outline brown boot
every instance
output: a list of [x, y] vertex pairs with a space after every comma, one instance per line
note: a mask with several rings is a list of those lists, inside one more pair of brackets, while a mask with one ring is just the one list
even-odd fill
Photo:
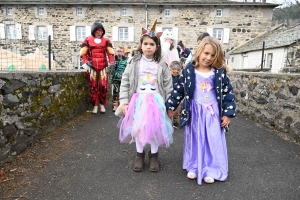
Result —
[[139, 172], [143, 171], [144, 165], [145, 152], [141, 153], [139, 153], [137, 152], [136, 156], [133, 170], [137, 172]]
[[158, 159], [158, 152], [153, 154], [151, 152], [150, 150], [148, 154], [150, 163], [149, 171], [154, 172], [155, 172], [159, 171], [160, 167], [160, 163]]

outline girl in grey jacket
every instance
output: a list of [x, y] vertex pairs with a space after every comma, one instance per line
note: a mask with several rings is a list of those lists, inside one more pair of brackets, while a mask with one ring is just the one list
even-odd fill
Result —
[[153, 31], [143, 29], [143, 34], [140, 41], [139, 52], [141, 53], [130, 59], [122, 77], [119, 96], [120, 104], [115, 113], [117, 116], [121, 116], [119, 138], [121, 142], [128, 143], [135, 142], [137, 152], [133, 170], [139, 172], [143, 170], [144, 166], [144, 161], [145, 155], [144, 148], [147, 144], [151, 144], [151, 150], [148, 154], [150, 162], [149, 170], [155, 172], [159, 170], [160, 166], [158, 158], [158, 150], [159, 146], [163, 146], [168, 147], [173, 141], [172, 135], [174, 130], [173, 129], [171, 120], [167, 114], [165, 104], [166, 99], [169, 97], [172, 91], [172, 78], [166, 62], [161, 57], [161, 50], [159, 37], [161, 33], [156, 33]]

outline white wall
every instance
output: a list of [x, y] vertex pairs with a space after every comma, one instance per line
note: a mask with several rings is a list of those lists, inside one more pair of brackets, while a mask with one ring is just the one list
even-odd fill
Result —
[[[234, 54], [230, 55], [229, 61], [228, 64], [236, 70], [241, 69], [261, 69], [261, 67], [262, 51], [251, 51], [253, 52], [249, 52], [241, 54]], [[264, 51], [264, 57], [265, 61], [263, 65], [263, 68], [269, 68], [268, 55], [268, 54], [272, 53], [273, 55], [271, 72], [275, 72], [276, 73], [278, 72], [285, 66], [286, 50], [283, 46], [279, 48], [273, 49], [268, 49]]]
[[235, 70], [244, 69], [243, 62], [243, 58], [241, 54], [233, 54], [235, 55], [230, 55], [229, 59], [228, 60], [228, 65], [232, 67]]

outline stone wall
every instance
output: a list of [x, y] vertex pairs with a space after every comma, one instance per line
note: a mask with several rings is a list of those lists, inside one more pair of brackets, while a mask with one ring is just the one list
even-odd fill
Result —
[[229, 75], [236, 95], [237, 109], [238, 113], [245, 115], [257, 122], [267, 125], [281, 132], [292, 140], [300, 141], [300, 92], [298, 92], [300, 85], [299, 81], [300, 77], [300, 74], [272, 74], [266, 73], [244, 72], [231, 72]]
[[1, 90], [0, 97], [0, 165], [10, 156], [19, 154], [45, 135], [55, 130], [60, 126], [72, 118], [85, 113], [90, 105], [90, 101], [87, 80], [85, 72], [81, 71], [71, 71], [51, 72], [26, 72], [10, 73], [0, 72], [0, 86]]
[[[90, 107], [90, 102], [85, 73], [81, 71], [66, 72], [62, 71], [58, 72], [48, 72], [0, 73], [0, 88], [1, 88], [0, 101], [0, 166], [10, 156], [19, 154], [36, 141], [45, 135], [55, 130], [64, 123], [74, 117], [83, 114]], [[268, 126], [297, 141], [300, 141], [300, 94], [298, 91], [300, 87], [299, 79], [300, 74], [277, 74], [246, 72], [238, 72], [234, 71], [229, 74], [236, 95], [237, 109], [238, 115], [244, 115], [257, 122]]]
[[283, 67], [283, 72], [294, 73], [300, 73], [300, 41], [297, 41], [289, 47], [287, 49], [287, 56], [284, 68]]

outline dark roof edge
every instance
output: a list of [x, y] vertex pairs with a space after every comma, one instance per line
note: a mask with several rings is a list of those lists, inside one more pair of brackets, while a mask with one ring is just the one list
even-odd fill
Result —
[[247, 5], [268, 7], [276, 7], [282, 5], [282, 4], [259, 3], [254, 3], [250, 2], [244, 3], [235, 2], [231, 3], [136, 3], [116, 2], [97, 2], [91, 3], [93, 2], [80, 3], [68, 2], [70, 3], [64, 2], [4, 2], [0, 1], [1, 6], [2, 5], [33, 5], [31, 4], [38, 5], [86, 5], [149, 5], [147, 6], [156, 5], [168, 5], [179, 6], [194, 5], [192, 6], [199, 5], [211, 5], [218, 6], [222, 5], [222, 6], [226, 5], [243, 6]]

